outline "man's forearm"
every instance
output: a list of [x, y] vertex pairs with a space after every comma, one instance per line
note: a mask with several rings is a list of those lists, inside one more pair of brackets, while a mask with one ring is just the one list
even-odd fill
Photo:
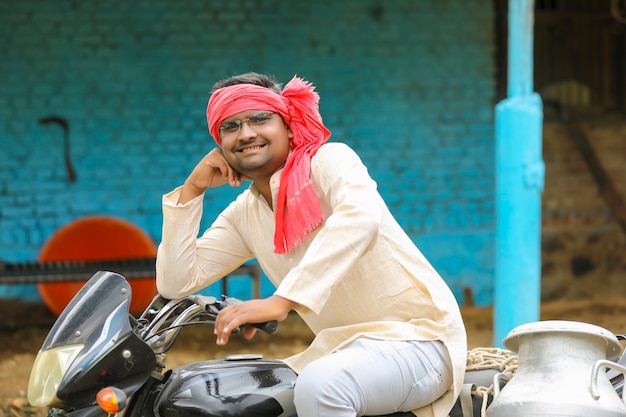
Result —
[[206, 188], [200, 188], [194, 185], [190, 181], [185, 181], [185, 182], [181, 190], [177, 204], [185, 204], [190, 201], [202, 194], [206, 191]]

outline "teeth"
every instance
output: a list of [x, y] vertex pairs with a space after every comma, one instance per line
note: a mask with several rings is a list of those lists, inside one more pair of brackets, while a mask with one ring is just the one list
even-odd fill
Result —
[[248, 148], [242, 149], [241, 152], [244, 153], [252, 150], [256, 150], [261, 148], [260, 144], [259, 146], [256, 146]]

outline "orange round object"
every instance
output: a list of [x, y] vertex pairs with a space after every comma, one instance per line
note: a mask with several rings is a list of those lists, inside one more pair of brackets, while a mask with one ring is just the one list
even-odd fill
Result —
[[[141, 229], [132, 223], [118, 218], [107, 216], [90, 216], [73, 221], [57, 230], [44, 245], [39, 256], [39, 262], [54, 261], [98, 261], [148, 258], [156, 256], [157, 247], [153, 240]], [[58, 316], [85, 283], [90, 276], [84, 281], [64, 282], [43, 282], [37, 284], [39, 293], [48, 308]], [[132, 289], [131, 312], [136, 313], [143, 311], [153, 298], [157, 291], [154, 277], [128, 279]]]

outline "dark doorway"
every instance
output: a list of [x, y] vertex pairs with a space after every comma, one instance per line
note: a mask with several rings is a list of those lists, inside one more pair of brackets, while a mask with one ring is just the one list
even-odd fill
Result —
[[[564, 106], [606, 112], [626, 112], [626, 0], [535, 0], [534, 60], [534, 90], [540, 94], [544, 100], [558, 102]], [[498, 21], [496, 25], [498, 45], [499, 79], [498, 95], [500, 99], [506, 98], [507, 46], [508, 1], [496, 1]]]

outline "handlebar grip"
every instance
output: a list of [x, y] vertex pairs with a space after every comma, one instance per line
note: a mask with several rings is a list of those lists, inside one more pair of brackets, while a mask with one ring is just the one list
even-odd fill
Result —
[[[278, 322], [275, 320], [261, 323], [251, 323], [241, 326], [242, 328], [247, 326], [251, 326], [272, 335], [276, 333], [278, 328]], [[232, 297], [228, 297], [223, 295], [221, 301], [217, 301], [212, 305], [215, 305], [218, 311], [228, 306], [233, 305], [242, 301], [236, 298]]]
[[278, 323], [275, 319], [271, 321], [262, 323], [250, 324], [249, 325], [265, 332], [271, 335], [275, 334], [277, 331], [278, 327]]

